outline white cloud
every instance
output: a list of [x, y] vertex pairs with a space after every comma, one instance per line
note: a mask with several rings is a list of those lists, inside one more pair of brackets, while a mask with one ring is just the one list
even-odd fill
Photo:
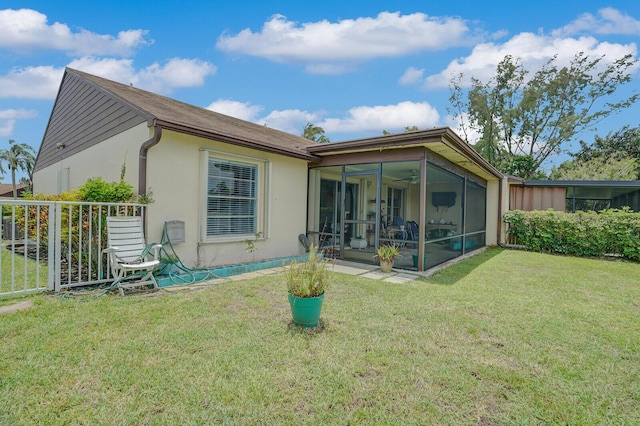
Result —
[[640, 35], [640, 21], [613, 8], [608, 7], [598, 10], [598, 17], [588, 13], [583, 14], [577, 19], [563, 27], [553, 31], [551, 36], [558, 37], [564, 37], [582, 33], [611, 34]]
[[163, 65], [155, 63], [139, 71], [135, 79], [134, 84], [147, 90], [160, 93], [170, 93], [174, 88], [189, 87], [198, 87], [204, 85], [204, 81], [207, 76], [214, 75], [218, 69], [215, 66], [207, 62], [195, 59], [172, 58]]
[[279, 110], [273, 110], [268, 115], [260, 117], [259, 113], [265, 108], [260, 105], [254, 105], [248, 102], [245, 103], [232, 100], [220, 99], [210, 104], [207, 109], [237, 118], [263, 125], [286, 132], [294, 134], [301, 134], [304, 127], [307, 123], [311, 122], [316, 123], [321, 117], [323, 112], [310, 112], [297, 109]]
[[91, 56], [88, 56], [74, 60], [68, 64], [68, 67], [105, 78], [127, 84], [134, 83], [136, 75], [132, 59], [99, 58]]
[[577, 52], [582, 52], [586, 55], [594, 58], [606, 55], [603, 62], [620, 58], [627, 54], [637, 55], [637, 48], [634, 43], [624, 44], [601, 42], [592, 37], [568, 38], [556, 38], [544, 35], [529, 33], [521, 33], [502, 44], [486, 43], [475, 46], [471, 54], [464, 58], [452, 61], [447, 68], [438, 74], [428, 76], [425, 80], [425, 89], [448, 88], [451, 77], [456, 76], [463, 73], [466, 78], [462, 83], [467, 85], [471, 76], [485, 82], [495, 75], [495, 70], [498, 63], [507, 55], [520, 58], [525, 69], [538, 69], [552, 57], [557, 55], [556, 64], [561, 66], [569, 64]]
[[409, 67], [401, 77], [400, 76], [399, 83], [402, 85], [410, 85], [419, 82], [423, 79], [424, 73], [424, 69], [417, 69], [414, 67]]
[[37, 112], [34, 110], [16, 109], [9, 109], [7, 110], [0, 110], [0, 137], [7, 137], [12, 135], [16, 120], [19, 119], [28, 119], [37, 117]]
[[334, 73], [348, 70], [351, 64], [380, 57], [394, 57], [429, 50], [441, 50], [454, 46], [466, 45], [470, 43], [469, 29], [464, 19], [431, 17], [421, 12], [403, 16], [398, 12], [383, 12], [373, 18], [369, 17], [341, 20], [335, 23], [324, 21], [299, 24], [288, 20], [283, 15], [276, 15], [264, 24], [262, 30], [255, 33], [249, 29], [244, 29], [236, 35], [221, 35], [218, 40], [216, 46], [223, 51], [260, 57], [278, 62], [293, 63], [306, 63], [308, 71], [318, 73]]
[[257, 121], [258, 124], [263, 124], [269, 127], [281, 130], [289, 133], [298, 135], [302, 134], [304, 127], [307, 123], [315, 123], [322, 117], [322, 112], [311, 112], [295, 109], [291, 109], [287, 110], [274, 110], [265, 117]]
[[263, 117], [258, 117], [258, 113], [263, 107], [229, 100], [219, 100], [211, 104], [208, 108], [212, 110], [293, 134], [300, 135], [307, 123], [312, 123], [323, 128], [329, 137], [334, 133], [361, 133], [372, 132], [380, 135], [383, 130], [401, 132], [408, 126], [416, 126], [421, 129], [439, 126], [439, 115], [435, 108], [427, 103], [401, 102], [395, 105], [373, 106], [362, 106], [351, 108], [345, 117], [326, 118], [326, 111], [316, 111], [312, 112], [298, 109], [275, 110]]
[[205, 108], [217, 112], [247, 121], [255, 121], [258, 115], [263, 108], [262, 106], [230, 100], [224, 99], [218, 99]]
[[426, 102], [418, 103], [407, 101], [393, 105], [371, 106], [361, 106], [350, 109], [346, 118], [328, 118], [315, 124], [323, 128], [327, 134], [334, 132], [338, 133], [365, 132], [377, 132], [381, 134], [384, 129], [391, 132], [401, 131], [408, 126], [416, 126], [421, 129], [437, 126], [440, 118], [436, 109]]
[[[105, 58], [84, 57], [68, 63], [69, 67], [82, 71], [126, 84], [132, 84], [137, 87], [157, 93], [167, 94], [171, 93], [173, 89], [181, 87], [197, 87], [203, 85], [205, 77], [215, 74], [217, 68], [213, 65], [199, 60], [173, 58], [163, 65], [157, 63], [140, 70], [134, 68], [133, 60]], [[5, 75], [0, 77], [0, 98], [55, 99], [64, 71], [64, 67], [38, 66], [40, 67], [15, 68]]]
[[98, 34], [85, 30], [74, 32], [65, 24], [56, 22], [50, 26], [47, 21], [47, 16], [35, 10], [29, 9], [6, 9], [0, 11], [0, 48], [8, 49], [22, 53], [34, 50], [60, 50], [76, 56], [93, 55], [109, 55], [130, 56], [137, 47], [152, 43], [152, 41], [145, 39], [149, 31], [138, 29], [127, 30], [119, 32], [117, 36]]
[[0, 98], [17, 98], [40, 99], [54, 99], [57, 93], [63, 73], [63, 68], [59, 68], [48, 66], [39, 66], [37, 67], [29, 67], [21, 69], [14, 69], [4, 76], [0, 76]]

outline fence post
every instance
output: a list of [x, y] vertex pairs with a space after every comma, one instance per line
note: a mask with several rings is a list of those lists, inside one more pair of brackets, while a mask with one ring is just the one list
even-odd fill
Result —
[[50, 259], [54, 259], [54, 262], [49, 262], [50, 277], [54, 277], [54, 290], [58, 293], [61, 289], [61, 239], [62, 209], [60, 204], [53, 202], [51, 207], [55, 211], [49, 216], [55, 218], [52, 230], [51, 219], [50, 221], [50, 235], [54, 236], [53, 241], [53, 245], [50, 238], [49, 243]]

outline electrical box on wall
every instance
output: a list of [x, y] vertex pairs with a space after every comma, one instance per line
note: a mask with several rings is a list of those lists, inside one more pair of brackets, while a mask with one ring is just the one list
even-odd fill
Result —
[[167, 236], [172, 244], [179, 243], [185, 243], [185, 221], [174, 220], [166, 222]]

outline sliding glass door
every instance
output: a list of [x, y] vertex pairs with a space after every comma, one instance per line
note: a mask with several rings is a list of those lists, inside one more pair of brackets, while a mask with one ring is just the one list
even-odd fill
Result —
[[380, 167], [378, 163], [373, 165], [346, 166], [343, 176], [343, 185], [352, 190], [347, 190], [343, 195], [343, 214], [345, 227], [343, 253], [343, 259], [371, 263], [375, 252], [376, 242], [379, 237], [379, 225], [381, 218], [382, 206], [383, 202], [380, 198]]

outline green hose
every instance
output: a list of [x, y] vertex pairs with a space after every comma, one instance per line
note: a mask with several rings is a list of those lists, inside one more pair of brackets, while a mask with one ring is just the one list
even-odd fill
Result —
[[[169, 277], [173, 284], [179, 284], [184, 285], [191, 284], [195, 284], [213, 279], [222, 278], [205, 268], [189, 268], [185, 266], [177, 255], [170, 240], [167, 230], [167, 223], [165, 222], [163, 228], [161, 243], [162, 247], [159, 251], [159, 257], [160, 263], [154, 271], [154, 275], [168, 267], [170, 268]], [[136, 276], [143, 276], [147, 271], [137, 272], [126, 277], [118, 279], [108, 285], [104, 285], [89, 289], [82, 290], [66, 291], [62, 293], [61, 298], [66, 301], [75, 300], [73, 301], [84, 302], [94, 300], [107, 294], [117, 287], [118, 283]], [[148, 244], [142, 256], [146, 256], [154, 244]]]
[[[161, 271], [169, 267], [169, 277], [172, 283], [177, 284], [195, 284], [213, 279], [222, 278], [213, 273], [209, 270], [205, 268], [189, 268], [185, 266], [177, 255], [170, 240], [167, 229], [167, 222], [164, 222], [162, 237], [160, 243], [162, 246], [159, 257], [160, 263], [155, 271]], [[173, 271], [177, 269], [177, 273]]]

